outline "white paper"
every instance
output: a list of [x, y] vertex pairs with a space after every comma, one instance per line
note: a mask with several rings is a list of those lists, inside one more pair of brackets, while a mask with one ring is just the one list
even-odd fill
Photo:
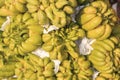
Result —
[[32, 52], [42, 58], [47, 57], [49, 57], [49, 53], [44, 50], [40, 48], [39, 48], [34, 51]]
[[93, 80], [95, 80], [98, 75], [100, 72], [96, 71], [94, 71], [93, 78]]
[[81, 40], [81, 43], [77, 45], [79, 45], [79, 50], [80, 54], [85, 55], [86, 55], [90, 54], [91, 50], [93, 50], [92, 46], [90, 45], [96, 40], [94, 39], [89, 39], [85, 37]]
[[115, 3], [112, 7], [115, 11], [116, 13], [117, 11], [116, 6], [117, 8], [117, 3]]
[[76, 22], [75, 18], [77, 18], [75, 16], [79, 13], [80, 9], [81, 9], [85, 6], [78, 6], [77, 8], [76, 6], [75, 13], [71, 15], [72, 21], [75, 22]]
[[7, 26], [6, 25], [10, 23], [10, 17], [8, 16], [6, 21], [2, 24], [1, 29], [1, 30], [5, 30], [3, 29]]
[[54, 70], [55, 74], [59, 71], [59, 67], [61, 62], [58, 60], [52, 60], [55, 64], [55, 69]]
[[44, 28], [43, 33], [47, 34], [48, 33], [51, 31], [56, 30], [60, 29], [59, 28], [53, 25], [48, 26], [50, 25], [44, 25]]

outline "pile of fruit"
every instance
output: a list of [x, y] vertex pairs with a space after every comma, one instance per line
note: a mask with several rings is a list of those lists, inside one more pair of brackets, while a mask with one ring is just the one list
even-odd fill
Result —
[[[0, 28], [1, 26], [0, 33], [0, 80], [93, 80], [93, 76], [95, 80], [120, 80], [120, 24], [118, 15], [112, 7], [111, 1], [107, 0], [0, 0]], [[95, 41], [90, 45], [92, 49], [88, 55], [80, 54], [81, 50], [77, 41], [81, 41], [85, 38]], [[40, 48], [46, 52], [50, 55], [42, 58], [34, 53], [34, 51]], [[54, 60], [59, 60], [60, 62], [59, 68], [57, 72], [55, 70], [55, 64]], [[50, 26], [55, 26], [57, 29], [47, 32], [49, 33], [44, 33], [44, 30], [48, 30]], [[95, 72], [98, 72], [98, 76], [94, 77]], [[9, 19], [10, 21], [6, 23]]]

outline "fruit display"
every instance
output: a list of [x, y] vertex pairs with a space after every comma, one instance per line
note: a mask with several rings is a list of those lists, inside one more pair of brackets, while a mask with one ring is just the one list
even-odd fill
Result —
[[92, 78], [93, 71], [92, 70], [90, 61], [89, 61], [83, 56], [79, 56], [78, 58], [74, 59], [67, 60], [63, 60], [60, 66], [58, 73], [56, 74], [57, 78], [57, 80], [91, 80]]
[[[0, 0], [0, 80], [120, 80], [120, 29], [119, 8], [118, 10], [119, 4], [119, 0], [62, 0]], [[118, 3], [114, 11], [113, 4]]]
[[[8, 13], [3, 15], [18, 15], [16, 14], [21, 13], [29, 12], [32, 16], [34, 19], [35, 20], [40, 24], [43, 25], [49, 24], [54, 25], [60, 28], [66, 26], [71, 20], [71, 19], [70, 15], [74, 13], [75, 12], [75, 8], [76, 8], [78, 4], [77, 5], [77, 0], [57, 0], [58, 1], [52, 0], [33, 0], [35, 1], [31, 0], [5, 0], [5, 5], [0, 11], [5, 11], [5, 10], [9, 11], [9, 14]], [[62, 3], [60, 2], [62, 1]], [[13, 3], [15, 4], [12, 4]], [[1, 14], [2, 16], [2, 13]]]
[[15, 54], [19, 54], [24, 55], [24, 53], [27, 53], [32, 51], [39, 47], [42, 43], [42, 38], [41, 38], [43, 27], [42, 27], [38, 24], [30, 24], [29, 20], [32, 18], [30, 18], [28, 13], [23, 14], [25, 15], [20, 15], [20, 14], [14, 17], [13, 16], [13, 20], [11, 20], [10, 24], [6, 25], [6, 27], [2, 35], [3, 37], [3, 41], [5, 45], [9, 47], [9, 51], [8, 54], [6, 52], [6, 56], [7, 55], [10, 55], [10, 53]]
[[[50, 57], [53, 59], [57, 59], [62, 60], [68, 57], [67, 56], [69, 53], [73, 58], [77, 58], [79, 56], [78, 51], [76, 47], [77, 45], [75, 44], [75, 40], [80, 39], [78, 38], [83, 38], [85, 35], [84, 29], [83, 31], [80, 27], [79, 29], [79, 26], [77, 24], [71, 23], [69, 27], [68, 25], [68, 28], [62, 28], [57, 31], [53, 31], [47, 34], [43, 34], [42, 38], [44, 43], [43, 42], [42, 48], [50, 53]], [[65, 56], [62, 56], [63, 55]]]
[[39, 57], [33, 54], [29, 54], [29, 55], [22, 58], [18, 57], [18, 60], [21, 62], [16, 63], [15, 68], [16, 66], [15, 71], [15, 75], [18, 76], [17, 80], [55, 80], [54, 66], [54, 62], [49, 59], [51, 58], [46, 57], [42, 59]]
[[115, 47], [114, 43], [110, 40], [108, 39], [106, 39], [102, 41], [95, 41], [92, 45], [92, 46], [94, 49], [93, 51], [92, 49], [90, 56], [89, 54], [89, 59], [92, 63], [95, 68], [100, 72], [111, 73], [113, 71], [114, 67], [113, 66], [114, 62], [112, 61], [113, 59], [112, 60], [113, 56], [111, 55], [115, 54], [111, 52], [113, 51]]
[[112, 28], [115, 24], [117, 22], [117, 18], [116, 15], [111, 7], [108, 7], [108, 6], [105, 2], [101, 1], [96, 1], [89, 4], [89, 5], [84, 8], [83, 9], [78, 15], [77, 20], [79, 24], [80, 24], [83, 29], [87, 31], [87, 33], [86, 33], [88, 38], [91, 38], [101, 40], [108, 38], [111, 34], [112, 30]]
[[[120, 48], [118, 46], [118, 39], [115, 37], [111, 37], [110, 39], [106, 39], [102, 41], [96, 40], [98, 41], [95, 41], [92, 45], [94, 49], [88, 57], [89, 57], [89, 59], [92, 63], [95, 69], [99, 71], [100, 73], [99, 78], [98, 76], [96, 80], [103, 80], [110, 79], [119, 80], [120, 78], [118, 75], [120, 75], [120, 65], [119, 67], [120, 63]], [[100, 46], [95, 46], [98, 45]]]

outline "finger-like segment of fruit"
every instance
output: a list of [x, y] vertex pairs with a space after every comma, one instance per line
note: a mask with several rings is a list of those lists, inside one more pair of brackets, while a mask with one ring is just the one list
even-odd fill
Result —
[[111, 35], [112, 29], [110, 25], [105, 25], [105, 29], [104, 33], [100, 38], [99, 36], [98, 40], [102, 40], [106, 39]]
[[107, 78], [112, 78], [113, 76], [113, 74], [110, 74], [102, 73], [99, 75]]
[[40, 1], [39, 3], [39, 0], [33, 0], [35, 1], [31, 0], [26, 0], [26, 2], [28, 2], [30, 4], [35, 5], [39, 5]]
[[106, 3], [102, 2], [100, 2], [103, 8], [101, 11], [101, 13], [105, 13], [107, 11], [108, 5], [107, 7]]
[[[53, 24], [59, 27], [59, 28], [63, 26], [65, 26], [65, 25], [67, 22], [65, 17], [66, 17], [65, 13], [63, 12], [59, 12], [55, 14], [60, 15], [62, 16], [55, 16], [52, 22], [53, 22]], [[60, 20], [61, 18], [61, 22]]]
[[92, 46], [94, 49], [104, 53], [105, 52], [107, 51], [103, 48], [104, 47], [98, 46], [98, 45], [93, 43]]
[[103, 77], [100, 76], [95, 79], [97, 80], [107, 80]]
[[29, 43], [22, 43], [22, 49], [23, 47], [26, 51], [30, 52], [28, 51], [32, 51], [36, 49], [38, 47], [33, 45], [32, 45]]
[[79, 17], [79, 22], [80, 20], [82, 25], [88, 22], [93, 19], [96, 15], [97, 14], [83, 14], [82, 14], [80, 19]]
[[26, 79], [30, 79], [30, 77], [35, 73], [33, 71], [29, 69], [29, 70], [26, 71], [24, 75], [24, 76]]
[[28, 20], [32, 17], [30, 13], [26, 12], [23, 16], [22, 21], [24, 22]]
[[25, 5], [21, 3], [16, 1], [15, 3], [15, 7], [18, 11], [22, 13], [27, 11], [27, 9]]
[[104, 35], [105, 30], [104, 32], [105, 28], [105, 26], [100, 26], [96, 28], [87, 32], [87, 37], [89, 38], [93, 38], [91, 39], [102, 37], [100, 36]]
[[95, 7], [91, 6], [88, 6], [84, 8], [83, 11], [85, 13], [90, 14], [97, 13], [97, 11]]
[[102, 18], [99, 16], [94, 17], [92, 20], [91, 20], [87, 22], [87, 23], [82, 25], [82, 28], [88, 31], [94, 29], [100, 25], [102, 21]]
[[42, 40], [45, 42], [49, 41], [52, 37], [51, 36], [50, 34], [43, 34], [42, 36]]
[[39, 24], [44, 25], [49, 23], [49, 20], [46, 14], [44, 14], [46, 13], [41, 10], [38, 11], [38, 16]]
[[108, 51], [112, 51], [113, 48], [109, 45], [102, 41], [96, 41], [95, 44], [102, 47], [106, 50]]
[[77, 4], [77, 0], [69, 0], [69, 4], [73, 7], [77, 7], [78, 3]]
[[14, 71], [6, 72], [0, 71], [1, 75], [0, 73], [0, 77], [4, 77], [2, 78], [14, 76]]
[[97, 65], [93, 66], [98, 70], [99, 70], [99, 72], [107, 73], [111, 73], [115, 70], [111, 67], [113, 67], [113, 64], [112, 66], [108, 64], [107, 63], [107, 68], [106, 65], [102, 67], [100, 66], [95, 66]]
[[68, 1], [64, 0], [63, 1], [61, 4], [61, 0], [58, 0], [55, 5], [56, 5], [57, 8], [63, 8], [64, 6], [64, 5], [68, 4]]
[[119, 42], [117, 37], [113, 36], [109, 38], [111, 39], [110, 40], [116, 44], [118, 44], [118, 42]]
[[36, 5], [29, 4], [25, 5], [27, 6], [29, 12], [32, 13], [37, 11], [38, 10]]
[[13, 13], [12, 17], [13, 16], [20, 13], [16, 8], [15, 5], [11, 5], [8, 10]]
[[92, 6], [98, 8], [100, 8], [101, 12], [101, 13], [105, 13], [106, 12], [108, 7], [106, 3], [102, 1], [98, 1], [91, 3]]
[[69, 53], [73, 58], [77, 58], [78, 57], [78, 53], [76, 52], [75, 51], [72, 47], [71, 45], [67, 44], [66, 43], [67, 50], [68, 48]]
[[46, 43], [42, 45], [42, 48], [47, 51], [52, 51], [54, 47], [54, 46], [51, 45], [51, 43]]
[[97, 50], [94, 50], [90, 53], [96, 56], [97, 57], [105, 58], [105, 54]]
[[70, 6], [65, 6], [63, 10], [68, 14], [73, 14], [74, 13], [74, 9]]
[[106, 39], [102, 41], [105, 42], [107, 44], [113, 49], [115, 48], [115, 46], [114, 42], [110, 41], [112, 40]]
[[3, 7], [4, 8], [0, 8], [0, 16], [9, 16], [14, 15], [14, 13], [10, 11]]

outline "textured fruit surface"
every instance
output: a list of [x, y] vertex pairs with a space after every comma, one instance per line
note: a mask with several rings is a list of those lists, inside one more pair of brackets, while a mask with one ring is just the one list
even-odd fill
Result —
[[[36, 49], [41, 45], [42, 41], [41, 36], [43, 28], [38, 24], [33, 23], [35, 24], [26, 25], [24, 20], [23, 22], [23, 19], [27, 18], [25, 19], [29, 19], [30, 17], [28, 16], [26, 17], [27, 13], [23, 15], [21, 14], [14, 17], [13, 18], [12, 22], [6, 26], [6, 27], [3, 33], [3, 41], [9, 48], [12, 53], [9, 53], [8, 52], [8, 56], [10, 54], [10, 55], [14, 54], [18, 54], [18, 53], [22, 55], [24, 55], [24, 53], [27, 53], [32, 51]], [[7, 53], [5, 54], [7, 55]]]
[[[94, 39], [102, 40], [106, 39], [110, 36], [112, 31], [112, 27], [116, 24], [117, 20], [117, 17], [115, 13], [114, 12], [114, 11], [108, 4], [105, 0], [97, 0], [93, 2], [92, 2], [88, 5], [84, 7], [80, 13], [79, 13], [77, 18], [76, 19], [79, 24], [80, 25], [81, 25], [83, 29], [87, 31], [87, 37], [91, 39], [91, 38]], [[104, 28], [104, 29], [101, 27], [102, 25]]]
[[[74, 24], [69, 25], [69, 27], [67, 28], [62, 28], [58, 30], [60, 31], [53, 31], [47, 34], [43, 34], [42, 38], [44, 43], [43, 42], [42, 48], [50, 53], [51, 60], [52, 59], [56, 59], [63, 60], [67, 58], [69, 53], [73, 58], [77, 58], [79, 55], [78, 49], [76, 48], [77, 46], [75, 42], [75, 40], [82, 38], [85, 36], [85, 33], [83, 29], [79, 28], [79, 27], [78, 25], [73, 23]], [[62, 56], [63, 55], [65, 56]]]
[[[120, 80], [120, 21], [117, 15], [112, 6], [111, 0], [0, 0], [0, 80]], [[93, 75], [98, 74], [96, 77]], [[119, 6], [119, 3], [116, 5]]]
[[79, 56], [79, 57], [75, 59], [71, 58], [70, 60], [63, 60], [61, 63], [60, 68], [57, 74], [56, 73], [57, 79], [57, 80], [61, 80], [61, 78], [64, 80], [64, 79], [67, 80], [76, 80], [81, 79], [85, 80], [83, 79], [87, 80], [91, 80], [92, 78], [93, 71], [92, 70], [90, 67], [91, 67], [90, 61], [88, 60], [83, 56]]
[[47, 57], [43, 58], [43, 59], [34, 54], [30, 53], [32, 54], [27, 54], [29, 55], [23, 58], [19, 57], [17, 57], [20, 62], [15, 65], [15, 75], [19, 77], [20, 80], [24, 79], [33, 80], [41, 79], [44, 78], [42, 79], [53, 78], [54, 79], [55, 78], [54, 67], [54, 62], [51, 61], [50, 58]]

